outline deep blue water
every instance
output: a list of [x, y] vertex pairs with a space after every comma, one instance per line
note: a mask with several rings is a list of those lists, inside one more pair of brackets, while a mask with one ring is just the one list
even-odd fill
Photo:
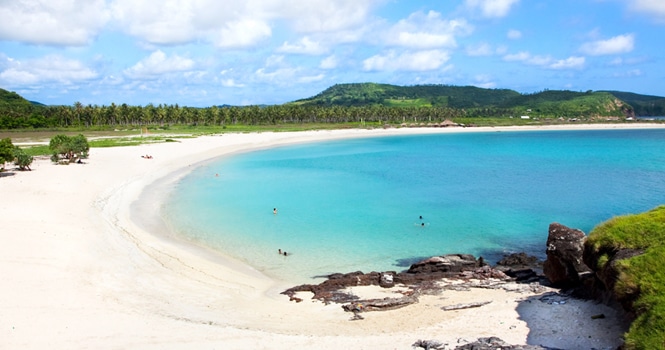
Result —
[[[596, 225], [614, 216], [645, 211], [665, 203], [665, 130], [595, 130], [591, 131], [523, 131], [379, 137], [296, 145], [253, 152], [219, 160], [202, 166], [180, 181], [163, 208], [164, 215], [179, 234], [227, 253], [274, 277], [294, 282], [334, 272], [401, 270], [420, 258], [449, 253], [470, 253], [494, 263], [505, 253], [521, 251], [543, 258], [549, 223], [556, 222], [588, 232]], [[278, 248], [291, 252], [289, 257], [277, 255]]]

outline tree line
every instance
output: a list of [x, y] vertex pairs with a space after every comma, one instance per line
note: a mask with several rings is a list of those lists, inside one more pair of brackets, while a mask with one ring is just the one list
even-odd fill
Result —
[[215, 106], [204, 108], [182, 107], [177, 104], [166, 104], [138, 106], [131, 106], [126, 104], [96, 105], [83, 105], [78, 102], [71, 106], [23, 106], [0, 110], [0, 129], [50, 128], [67, 127], [133, 127], [179, 125], [262, 125], [322, 123], [376, 122], [389, 123], [437, 122], [458, 117], [493, 116], [508, 116], [510, 109], [498, 108], [461, 109], [442, 107], [391, 107], [379, 105], [357, 106], [308, 106], [292, 104], [261, 106]]

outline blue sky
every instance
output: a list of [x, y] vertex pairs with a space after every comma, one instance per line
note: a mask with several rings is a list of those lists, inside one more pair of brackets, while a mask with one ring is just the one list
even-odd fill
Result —
[[336, 83], [375, 82], [402, 85], [429, 84], [471, 85], [490, 88], [510, 88], [528, 94], [546, 89], [593, 90], [617, 90], [665, 96], [664, 42], [665, 34], [665, 0], [284, 0], [0, 0], [0, 87], [46, 104], [121, 104], [140, 105], [164, 103], [203, 107], [214, 105], [279, 104], [314, 95]]

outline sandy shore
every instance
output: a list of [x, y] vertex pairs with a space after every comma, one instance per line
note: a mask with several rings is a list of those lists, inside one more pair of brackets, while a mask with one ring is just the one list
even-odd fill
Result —
[[[613, 318], [614, 310], [594, 303], [571, 300], [561, 306], [539, 302], [536, 294], [480, 289], [422, 297], [419, 303], [399, 310], [367, 313], [364, 320], [354, 321], [338, 306], [309, 301], [294, 303], [278, 293], [291, 286], [270, 279], [253, 269], [227, 257], [169, 238], [150, 216], [159, 205], [157, 194], [145, 194], [143, 190], [160, 181], [173, 181], [201, 162], [224, 155], [285, 144], [342, 138], [414, 133], [451, 132], [479, 132], [482, 128], [464, 129], [413, 129], [318, 131], [290, 133], [231, 134], [185, 139], [175, 143], [95, 149], [85, 165], [56, 166], [45, 160], [34, 161], [31, 172], [7, 172], [0, 174], [0, 228], [0, 274], [3, 286], [0, 291], [0, 349], [43, 349], [120, 348], [149, 349], [181, 348], [268, 349], [305, 348], [330, 349], [409, 349], [417, 339], [435, 339], [452, 346], [481, 337], [497, 335], [509, 343], [581, 349], [616, 347], [624, 330]], [[443, 312], [441, 306], [484, 300], [493, 301], [483, 308]], [[357, 288], [359, 294], [386, 292], [369, 288]], [[665, 127], [661, 125], [630, 125], [643, 128]], [[490, 128], [486, 131], [517, 130], [513, 128]], [[608, 317], [602, 319], [590, 319], [601, 312]], [[618, 128], [617, 124], [593, 127]], [[152, 155], [153, 159], [140, 158], [146, 154]], [[144, 204], [135, 205], [140, 197]]]

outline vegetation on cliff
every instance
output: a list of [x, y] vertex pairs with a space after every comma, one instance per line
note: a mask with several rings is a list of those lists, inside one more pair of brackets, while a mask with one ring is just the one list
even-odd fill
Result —
[[585, 244], [585, 250], [593, 257], [592, 268], [598, 273], [620, 302], [634, 311], [636, 317], [626, 336], [625, 349], [665, 349], [665, 269], [665, 206], [661, 206], [644, 213], [617, 217], [601, 224], [592, 230]]

